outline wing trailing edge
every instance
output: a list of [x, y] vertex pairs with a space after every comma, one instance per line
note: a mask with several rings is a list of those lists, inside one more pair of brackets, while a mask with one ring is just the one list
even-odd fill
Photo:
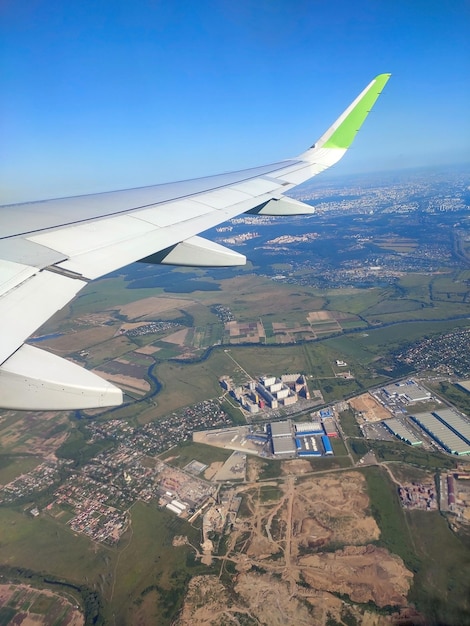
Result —
[[67, 410], [117, 406], [122, 403], [123, 395], [121, 390], [102, 378], [72, 362], [30, 345], [24, 344], [0, 367], [0, 395], [2, 408], [21, 410]]
[[291, 198], [281, 196], [278, 198], [274, 198], [247, 212], [247, 213], [268, 216], [285, 216], [308, 215], [312, 215], [315, 211], [314, 207], [311, 206]]

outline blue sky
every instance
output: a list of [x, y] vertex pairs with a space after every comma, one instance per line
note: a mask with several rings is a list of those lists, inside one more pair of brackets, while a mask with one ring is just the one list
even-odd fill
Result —
[[314, 142], [376, 73], [392, 72], [392, 78], [349, 153], [333, 170], [334, 175], [468, 161], [470, 152], [470, 5], [467, 1], [365, 0], [204, 0], [180, 2], [167, 0], [69, 0], [3, 0], [0, 6], [1, 94], [0, 203], [21, 201], [137, 186], [200, 176], [267, 163], [296, 155]]

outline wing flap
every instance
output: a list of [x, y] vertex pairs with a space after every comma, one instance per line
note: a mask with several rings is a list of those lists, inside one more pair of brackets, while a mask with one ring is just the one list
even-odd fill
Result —
[[12, 289], [23, 282], [36, 273], [36, 268], [19, 263], [6, 260], [0, 260], [0, 293], [5, 293]]
[[53, 354], [25, 344], [3, 364], [0, 370], [0, 395], [2, 407], [17, 410], [62, 410], [81, 409], [120, 405], [122, 401], [122, 391], [107, 381], [77, 365]]
[[148, 262], [174, 265], [200, 267], [226, 267], [246, 265], [246, 257], [233, 250], [211, 241], [198, 236], [194, 236], [178, 244], [168, 252], [164, 251], [159, 261], [158, 256], [141, 260]]
[[32, 276], [0, 298], [0, 319], [2, 323], [2, 338], [0, 344], [0, 364], [16, 351], [21, 344], [40, 326], [73, 298], [86, 283], [85, 281], [65, 277], [47, 270], [43, 270]]
[[274, 198], [250, 211], [251, 214], [271, 216], [310, 215], [315, 214], [315, 209], [311, 206], [291, 198], [281, 196], [278, 198]]
[[[138, 260], [175, 245], [192, 237], [197, 233], [204, 231], [252, 208], [262, 202], [269, 200], [271, 196], [266, 194], [255, 199], [251, 199], [223, 209], [213, 209], [206, 213], [162, 228], [151, 225], [148, 221], [150, 213], [147, 213], [146, 221], [139, 220], [139, 214], [132, 214], [129, 218], [145, 225], [141, 233], [124, 238], [121, 225], [116, 230], [114, 239], [113, 220], [120, 219], [115, 217], [104, 219], [99, 227], [105, 233], [104, 238], [106, 243], [96, 244], [92, 250], [86, 240], [81, 244], [72, 238], [74, 233], [82, 233], [81, 226], [73, 227], [67, 232], [66, 243], [63, 244], [61, 235], [64, 231], [60, 230], [35, 236], [34, 241], [47, 245], [60, 247], [62, 252], [68, 252], [66, 247], [70, 241], [75, 253], [66, 261], [59, 263], [55, 266], [89, 279], [97, 278]], [[155, 207], [156, 221], [161, 214], [162, 207]], [[166, 211], [177, 210], [170, 205], [166, 205]], [[77, 254], [80, 244], [83, 248], [83, 252]]]

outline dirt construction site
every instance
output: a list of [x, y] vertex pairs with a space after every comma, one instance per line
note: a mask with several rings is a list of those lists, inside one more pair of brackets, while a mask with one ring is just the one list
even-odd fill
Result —
[[390, 418], [392, 414], [374, 398], [371, 394], [367, 392], [349, 400], [349, 405], [356, 413], [359, 423], [370, 422], [375, 422]]
[[[233, 529], [227, 537], [228, 545], [225, 555], [214, 557], [220, 564], [219, 576], [197, 576], [192, 579], [177, 626], [205, 626], [211, 624], [253, 623], [267, 626], [327, 624], [330, 619], [348, 623], [355, 619], [357, 623], [373, 626], [392, 623], [392, 617], [378, 611], [386, 605], [407, 608], [406, 598], [413, 577], [399, 557], [373, 544], [379, 538], [380, 530], [368, 511], [369, 500], [363, 475], [353, 470], [313, 477], [288, 474], [283, 481], [240, 485], [236, 490], [245, 500]], [[232, 575], [232, 592], [224, 584], [224, 574]], [[376, 610], [370, 610], [369, 602]]]

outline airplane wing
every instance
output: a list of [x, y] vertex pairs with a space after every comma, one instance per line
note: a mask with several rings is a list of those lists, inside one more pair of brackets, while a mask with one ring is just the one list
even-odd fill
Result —
[[285, 192], [330, 167], [341, 159], [391, 75], [382, 74], [373, 79], [321, 138], [309, 149], [295, 158], [255, 168], [200, 179], [141, 188], [0, 207], [0, 407], [23, 410], [59, 410], [114, 406], [123, 403], [121, 390], [94, 374], [67, 360], [25, 343], [30, 335], [92, 280], [138, 260], [178, 265], [221, 266], [245, 264], [246, 258], [242, 255], [196, 235], [243, 212], [267, 215], [292, 215], [313, 213], [311, 207], [284, 196]]

